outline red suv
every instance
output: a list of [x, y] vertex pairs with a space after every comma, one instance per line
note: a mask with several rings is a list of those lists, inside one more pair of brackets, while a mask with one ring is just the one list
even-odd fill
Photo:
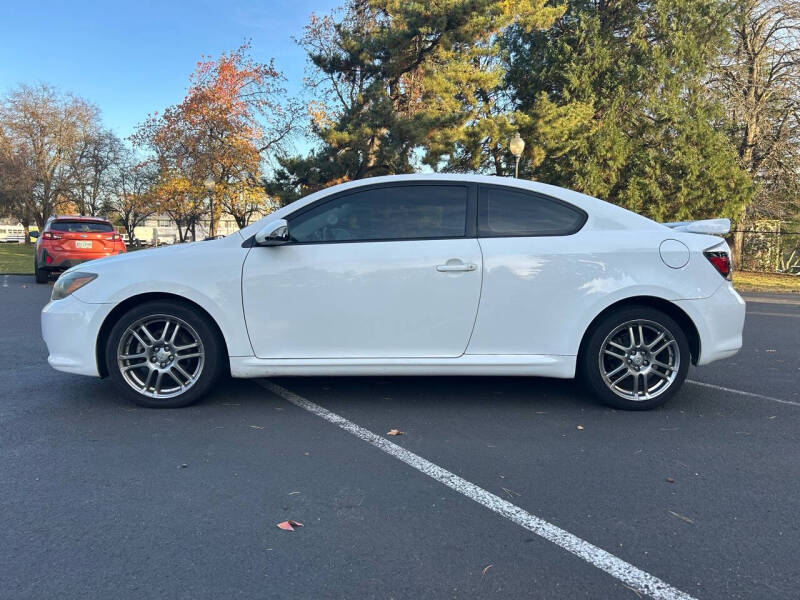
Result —
[[49, 218], [36, 243], [34, 261], [36, 283], [46, 283], [51, 272], [63, 270], [83, 262], [126, 252], [126, 248], [121, 235], [116, 232], [110, 221], [99, 217], [75, 216], [58, 216]]

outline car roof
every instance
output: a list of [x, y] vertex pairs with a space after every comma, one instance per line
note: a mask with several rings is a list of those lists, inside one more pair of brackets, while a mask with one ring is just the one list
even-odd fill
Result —
[[490, 175], [439, 173], [416, 173], [414, 174], [379, 176], [349, 181], [311, 193], [281, 208], [241, 230], [240, 234], [245, 238], [253, 235], [271, 219], [282, 218], [294, 211], [331, 195], [367, 186], [408, 182], [445, 182], [494, 185], [518, 188], [563, 200], [584, 210], [589, 214], [588, 226], [612, 229], [621, 228], [652, 228], [661, 226], [647, 218], [611, 203], [579, 192], [548, 184], [524, 179]]

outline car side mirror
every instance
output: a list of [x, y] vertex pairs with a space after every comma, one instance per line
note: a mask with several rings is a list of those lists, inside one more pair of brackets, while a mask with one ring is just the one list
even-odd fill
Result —
[[255, 235], [255, 241], [258, 246], [276, 246], [285, 244], [290, 241], [288, 224], [285, 219], [277, 219], [269, 223]]

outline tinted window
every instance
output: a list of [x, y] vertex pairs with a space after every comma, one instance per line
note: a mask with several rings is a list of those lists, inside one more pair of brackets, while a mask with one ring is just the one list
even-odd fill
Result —
[[536, 194], [513, 190], [506, 188], [482, 187], [479, 200], [479, 235], [485, 237], [556, 235], [564, 235], [576, 232], [584, 224], [586, 217], [580, 210]]
[[54, 221], [50, 226], [50, 230], [54, 231], [86, 233], [107, 232], [113, 232], [113, 226], [109, 223], [85, 221]]
[[466, 187], [437, 185], [412, 185], [369, 189], [351, 193], [320, 205], [291, 219], [289, 223], [289, 229], [292, 240], [299, 242], [323, 242], [460, 237], [465, 235], [468, 193]]

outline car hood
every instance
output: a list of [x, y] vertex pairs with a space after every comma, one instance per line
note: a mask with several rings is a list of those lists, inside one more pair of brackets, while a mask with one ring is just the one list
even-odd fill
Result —
[[144, 262], [169, 263], [170, 267], [183, 261], [195, 261], [206, 252], [210, 252], [234, 245], [239, 247], [242, 242], [241, 236], [236, 233], [221, 239], [181, 243], [132, 251], [94, 260], [71, 267], [68, 271], [94, 272], [99, 273], [109, 270], [114, 270], [140, 264]]

